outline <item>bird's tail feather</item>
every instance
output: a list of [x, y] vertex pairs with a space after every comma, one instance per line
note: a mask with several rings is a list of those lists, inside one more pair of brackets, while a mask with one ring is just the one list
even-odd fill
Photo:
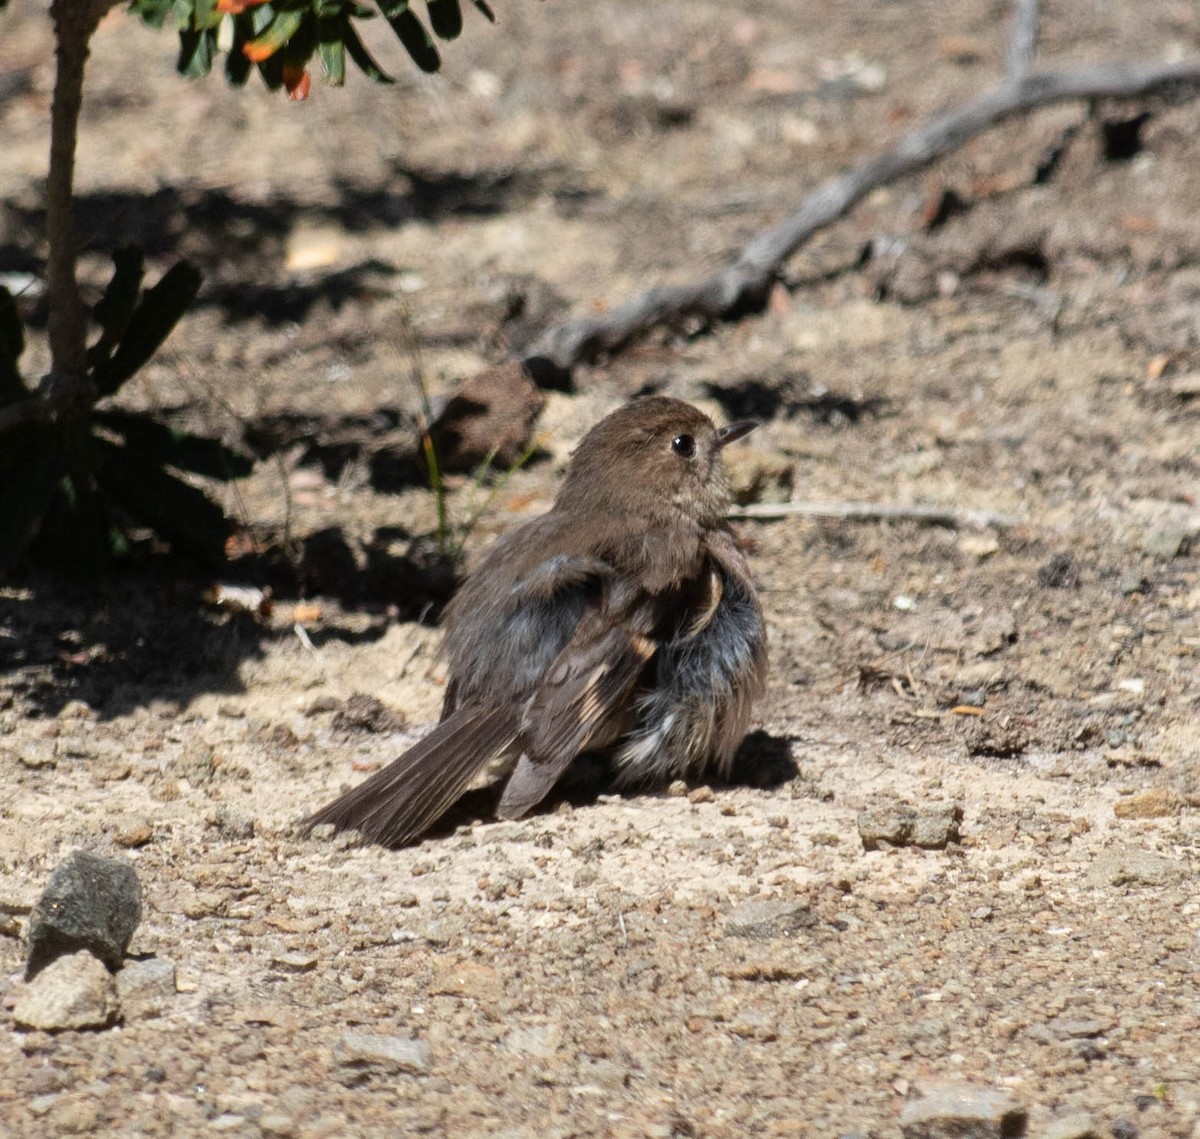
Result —
[[399, 758], [300, 823], [305, 830], [329, 822], [340, 830], [357, 828], [368, 841], [398, 847], [420, 836], [458, 799], [478, 772], [514, 742], [519, 729], [519, 714], [515, 709], [465, 705], [459, 708]]

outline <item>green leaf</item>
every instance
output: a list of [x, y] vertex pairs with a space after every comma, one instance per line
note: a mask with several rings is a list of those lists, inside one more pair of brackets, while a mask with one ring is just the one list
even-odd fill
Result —
[[144, 257], [140, 248], [132, 245], [118, 248], [113, 252], [114, 274], [101, 298], [93, 308], [93, 316], [102, 329], [101, 338], [88, 350], [87, 363], [93, 368], [110, 357], [114, 348], [126, 331], [137, 301], [144, 274]]
[[366, 48], [353, 25], [347, 21], [344, 34], [344, 41], [347, 52], [358, 68], [369, 78], [376, 82], [390, 85], [396, 81], [381, 68]]
[[202, 280], [199, 270], [186, 261], [181, 261], [168, 270], [156, 285], [144, 292], [129, 321], [127, 329], [112, 357], [97, 366], [92, 375], [101, 396], [110, 395], [150, 360], [194, 300]]
[[410, 56], [419, 68], [427, 72], [436, 72], [440, 67], [440, 56], [429, 34], [410, 8], [407, 0], [381, 0], [380, 7], [386, 19]]
[[261, 34], [275, 19], [276, 9], [271, 3], [266, 3], [248, 9], [255, 35]]
[[0, 486], [0, 573], [10, 569], [22, 558], [39, 528], [48, 509], [60, 490], [60, 480], [65, 476], [67, 461], [54, 427], [48, 424], [25, 424], [6, 433], [5, 444], [9, 459], [5, 477]]
[[301, 13], [301, 22], [280, 53], [283, 64], [299, 70], [306, 67], [316, 49], [317, 37], [317, 21], [310, 11]]
[[220, 557], [231, 526], [221, 509], [201, 492], [130, 449], [98, 437], [96, 441], [101, 461], [98, 478], [101, 488], [124, 510], [134, 518], [152, 529], [176, 549], [215, 559]]
[[141, 414], [112, 409], [94, 413], [94, 422], [122, 435], [127, 445], [139, 456], [157, 463], [224, 481], [248, 476], [254, 468], [254, 460], [226, 446], [218, 440], [177, 430]]
[[114, 542], [106, 506], [93, 483], [68, 473], [59, 483], [59, 491], [50, 502], [37, 533], [30, 545], [29, 552], [31, 560], [74, 571], [92, 570], [108, 561], [113, 551]]
[[230, 84], [238, 86], [244, 85], [254, 66], [242, 51], [243, 45], [253, 36], [253, 19], [250, 13], [242, 13], [233, 18], [234, 40], [225, 58], [225, 77]]
[[306, 15], [302, 10], [277, 11], [274, 18], [265, 29], [245, 46], [245, 53], [253, 61], [261, 64], [274, 55], [298, 32]]
[[194, 26], [215, 31], [224, 14], [216, 9], [216, 0], [195, 0], [193, 19]]
[[335, 86], [343, 86], [345, 79], [345, 53], [344, 30], [348, 25], [348, 20], [343, 17], [320, 17], [317, 22], [317, 53], [328, 82]]
[[14, 299], [7, 288], [0, 286], [0, 406], [25, 398], [30, 394], [22, 380], [18, 364], [19, 359], [24, 349], [24, 330]]
[[461, 34], [463, 26], [462, 14], [459, 0], [426, 0], [431, 26], [435, 35], [444, 40], [453, 40]]
[[179, 31], [180, 50], [177, 60], [177, 70], [180, 74], [190, 78], [198, 78], [206, 76], [210, 72], [213, 57], [216, 50], [216, 33], [209, 29], [195, 31], [181, 27]]
[[132, 0], [130, 10], [139, 16], [148, 25], [155, 28], [161, 28], [173, 6], [173, 0]]
[[281, 56], [277, 54], [258, 64], [257, 68], [267, 88], [272, 91], [278, 91], [284, 86], [283, 77], [283, 64]]

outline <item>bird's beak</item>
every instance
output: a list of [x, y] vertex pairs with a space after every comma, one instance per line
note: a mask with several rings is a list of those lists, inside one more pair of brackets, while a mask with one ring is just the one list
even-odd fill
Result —
[[717, 434], [717, 443], [719, 448], [723, 448], [727, 445], [746, 436], [759, 425], [756, 421], [750, 420], [738, 421], [718, 429]]

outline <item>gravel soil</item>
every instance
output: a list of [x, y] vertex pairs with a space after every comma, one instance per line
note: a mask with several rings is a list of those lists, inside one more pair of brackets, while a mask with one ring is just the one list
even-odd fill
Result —
[[[23, 579], [0, 595], [0, 1131], [17, 1136], [897, 1136], [939, 1133], [905, 1113], [949, 1083], [1005, 1093], [1040, 1136], [1200, 1136], [1200, 353], [1200, 129], [1187, 99], [1051, 108], [993, 131], [928, 172], [877, 192], [798, 254], [764, 313], [712, 329], [681, 329], [576, 373], [574, 394], [550, 392], [533, 461], [497, 486], [451, 480], [450, 540], [468, 551], [548, 505], [572, 445], [597, 418], [635, 392], [664, 391], [763, 425], [733, 460], [747, 499], [850, 500], [1011, 514], [1005, 526], [793, 518], [742, 523], [770, 627], [772, 680], [732, 782], [616, 796], [578, 787], [520, 823], [494, 823], [476, 799], [420, 846], [394, 851], [295, 834], [294, 821], [402, 750], [436, 716], [442, 689], [435, 616], [446, 585], [431, 569], [432, 496], [394, 476], [423, 379], [435, 393], [499, 360], [553, 320], [712, 271], [827, 178], [997, 80], [1009, 6], [995, 3], [514, 3], [489, 28], [472, 12], [439, 77], [417, 78], [380, 27], [371, 40], [400, 81], [384, 89], [353, 75], [341, 93], [315, 82], [308, 103], [173, 76], [174, 39], [114, 12], [94, 42], [79, 153], [81, 274], [95, 291], [116, 243], [140, 240], [155, 273], [185, 254], [207, 274], [199, 305], [121, 399], [187, 426], [258, 443], [263, 460], [224, 500], [252, 535], [226, 575], [233, 584], [273, 583], [274, 609], [257, 617], [207, 604], [205, 575], [156, 556], [100, 583]], [[143, 885], [143, 916], [128, 953], [175, 964], [175, 990], [98, 1031], [27, 1031], [15, 1025], [30, 912], [54, 867], [78, 847], [128, 858]], [[12, 0], [0, 23], [0, 269], [36, 269], [53, 58], [43, 5]], [[1047, 3], [1041, 53], [1049, 66], [1200, 51], [1200, 17], [1189, 3]], [[1104, 150], [1120, 125], [1145, 111], [1132, 155]], [[28, 374], [47, 367], [35, 342]]]

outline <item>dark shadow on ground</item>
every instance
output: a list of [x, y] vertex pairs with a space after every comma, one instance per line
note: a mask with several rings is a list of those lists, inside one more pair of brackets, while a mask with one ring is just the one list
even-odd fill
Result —
[[240, 279], [210, 280], [197, 298], [195, 309], [217, 308], [231, 325], [254, 317], [271, 326], [302, 323], [316, 305], [324, 305], [338, 313], [349, 303], [369, 301], [389, 295], [382, 282], [399, 272], [392, 264], [373, 258], [345, 268], [322, 274], [304, 274], [302, 279], [292, 279], [279, 283]]
[[822, 426], [854, 425], [864, 418], [877, 418], [894, 413], [890, 401], [885, 398], [837, 392], [826, 389], [805, 374], [783, 376], [769, 381], [756, 378], [746, 378], [726, 383], [705, 383], [704, 388], [705, 395], [717, 401], [730, 419], [752, 418], [764, 422], [778, 417], [789, 418], [805, 417]]
[[130, 568], [85, 582], [39, 574], [0, 594], [0, 702], [15, 702], [31, 716], [55, 717], [70, 700], [83, 700], [103, 718], [110, 718], [160, 699], [185, 703], [200, 692], [240, 692], [239, 665], [260, 655], [264, 631], [247, 615], [222, 615], [207, 610], [200, 598], [206, 582], [181, 570], [176, 562], [172, 567]]
[[[350, 465], [361, 464], [374, 491], [390, 494], [414, 487], [429, 487], [430, 479], [420, 446], [420, 436], [416, 422], [396, 407], [381, 406], [360, 414], [318, 415], [285, 412], [258, 416], [246, 423], [242, 431], [245, 444], [260, 459], [291, 450], [295, 464], [320, 469], [325, 480], [336, 482]], [[485, 482], [491, 475], [450, 466], [443, 449], [443, 474], [451, 484], [462, 473]], [[540, 447], [529, 454], [522, 465], [527, 469], [549, 457]], [[164, 418], [186, 422], [187, 408], [179, 408], [161, 413]], [[442, 401], [433, 401], [433, 412], [438, 414]]]
[[245, 443], [260, 459], [283, 452], [297, 450], [294, 460], [298, 465], [319, 468], [326, 479], [334, 483], [349, 465], [362, 461], [370, 473], [372, 486], [377, 490], [392, 491], [427, 484], [424, 469], [419, 462], [416, 424], [408, 420], [400, 410], [392, 407], [379, 407], [369, 412], [351, 415], [314, 415], [288, 412], [260, 415], [244, 424]]
[[[281, 535], [261, 532], [240, 537], [240, 551], [227, 568], [228, 579], [268, 589], [277, 599], [306, 597], [326, 599], [347, 610], [384, 614], [390, 619], [434, 623], [457, 585], [456, 566], [431, 535], [414, 535], [399, 525], [377, 528], [365, 542], [354, 541], [338, 526], [327, 527], [287, 543]], [[314, 642], [326, 634], [318, 631], [310, 634]]]
[[[721, 786], [745, 786], [763, 789], [774, 789], [796, 778], [800, 771], [792, 756], [792, 742], [789, 737], [773, 736], [761, 729], [748, 734], [737, 751], [728, 781], [723, 782], [706, 779], [697, 780], [693, 786], [714, 785], [719, 796]], [[530, 817], [552, 814], [565, 803], [573, 808], [584, 809], [595, 805], [601, 795], [613, 793], [614, 788], [609, 767], [603, 760], [584, 755], [575, 761], [564, 776], [532, 813]], [[480, 820], [494, 820], [504, 785], [502, 778], [496, 783], [464, 794], [439, 820], [427, 837], [445, 837], [461, 826]], [[631, 798], [661, 794], [663, 788], [630, 788], [619, 791], [623, 796]]]
[[[266, 620], [242, 608], [219, 604], [213, 597], [214, 578], [166, 554], [135, 560], [88, 581], [32, 572], [0, 593], [0, 708], [14, 704], [34, 717], [55, 717], [69, 701], [82, 700], [102, 718], [110, 719], [159, 700], [184, 705], [199, 694], [242, 692], [239, 668], [245, 661], [259, 658], [270, 640], [295, 635], [290, 620]], [[364, 545], [356, 546], [338, 529], [329, 527], [287, 547], [265, 535], [236, 537], [244, 547], [221, 572], [222, 579], [247, 587], [260, 587], [277, 608], [303, 597], [321, 597], [321, 620], [306, 631], [315, 646], [333, 640], [363, 644], [379, 639], [394, 620], [435, 622], [456, 584], [455, 569], [430, 537], [410, 536], [399, 528], [380, 528]]]
[[[378, 286], [378, 278], [397, 272], [393, 266], [373, 259], [331, 272], [287, 272], [284, 265], [289, 237], [299, 223], [335, 225], [352, 234], [450, 218], [497, 215], [522, 208], [549, 193], [564, 212], [576, 213], [588, 190], [561, 186], [562, 170], [506, 168], [470, 172], [428, 170], [396, 163], [391, 178], [376, 186], [335, 182], [336, 197], [330, 202], [307, 202], [279, 193], [265, 200], [247, 200], [223, 188], [169, 186], [150, 192], [111, 190], [81, 194], [76, 200], [76, 227], [82, 252], [108, 254], [122, 245], [137, 244], [150, 260], [185, 256], [205, 274], [206, 286], [197, 304], [219, 307], [230, 322], [256, 318], [275, 324], [301, 320], [319, 300], [336, 308]], [[0, 202], [0, 267], [41, 273], [45, 209]], [[28, 321], [39, 328], [45, 325], [45, 299], [29, 306]]]

